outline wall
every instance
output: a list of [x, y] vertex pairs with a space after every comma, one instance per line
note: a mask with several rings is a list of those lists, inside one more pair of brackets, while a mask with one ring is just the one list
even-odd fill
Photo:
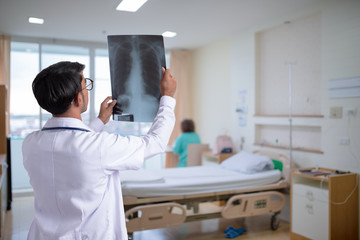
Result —
[[[258, 147], [253, 145], [255, 134], [255, 125], [258, 120], [253, 116], [255, 112], [255, 79], [256, 51], [255, 36], [257, 32], [281, 25], [286, 20], [296, 20], [316, 13], [320, 13], [321, 23], [321, 86], [318, 92], [321, 96], [321, 113], [325, 117], [321, 119], [307, 119], [307, 125], [321, 125], [321, 148], [324, 154], [316, 154], [297, 151], [293, 153], [293, 159], [299, 167], [319, 166], [355, 172], [360, 173], [360, 98], [328, 99], [328, 79], [360, 76], [360, 1], [350, 0], [343, 1], [324, 1], [315, 5], [308, 9], [301, 9], [297, 12], [282, 16], [257, 25], [231, 36], [230, 40], [226, 39], [198, 49], [193, 53], [192, 66], [195, 70], [192, 75], [192, 83], [194, 114], [194, 118], [199, 127], [199, 133], [203, 140], [212, 146], [216, 137], [221, 129], [226, 129], [234, 139], [236, 148], [240, 149], [240, 140], [242, 136], [245, 141], [243, 146], [245, 150], [250, 151]], [[345, 116], [340, 119], [329, 118], [329, 110], [331, 106], [340, 106], [344, 109], [355, 109], [356, 116]], [[346, 146], [338, 144], [341, 137], [349, 137], [350, 145]], [[239, 106], [247, 108], [247, 113], [240, 114], [235, 111]], [[216, 72], [228, 73], [221, 77], [213, 75]], [[230, 54], [221, 53], [215, 50], [227, 50]], [[228, 87], [224, 86], [227, 82]], [[216, 108], [211, 107], [215, 104]]]
[[[323, 99], [323, 113], [328, 116], [330, 107], [333, 106], [342, 106], [344, 110], [347, 108], [355, 108], [357, 112], [355, 117], [344, 116], [342, 119], [331, 119], [327, 117], [324, 121], [323, 128], [323, 144], [325, 164], [331, 168], [360, 172], [360, 148], [360, 98], [352, 98], [328, 99], [327, 88], [328, 80], [349, 77], [360, 76], [360, 1], [353, 1], [347, 4], [334, 5], [333, 7], [325, 8], [323, 12], [323, 47], [322, 51], [323, 85], [322, 93]], [[350, 146], [345, 146], [339, 145], [338, 141], [340, 137], [350, 137]]]
[[200, 133], [202, 142], [213, 144], [217, 135], [229, 133], [231, 129], [229, 120], [230, 118], [230, 103], [228, 99], [230, 88], [230, 39], [225, 39], [225, 40], [212, 44], [204, 48], [199, 49], [192, 52], [192, 62], [191, 79], [190, 84], [191, 98], [196, 100], [192, 104], [193, 118], [196, 125], [196, 131]]
[[302, 18], [268, 29], [266, 29], [256, 34], [256, 114], [260, 114], [264, 115], [271, 114], [286, 115], [289, 111], [289, 64], [292, 63], [292, 113], [295, 115], [318, 115], [321, 110], [321, 97], [318, 93], [318, 89], [321, 89], [321, 18], [319, 13]]

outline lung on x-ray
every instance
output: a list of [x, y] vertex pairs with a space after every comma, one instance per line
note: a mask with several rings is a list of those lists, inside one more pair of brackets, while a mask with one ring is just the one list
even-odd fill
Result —
[[108, 45], [111, 80], [112, 95], [113, 99], [117, 99], [117, 103], [113, 110], [113, 116], [114, 120], [123, 121], [152, 122], [157, 112], [161, 95], [160, 89], [161, 67], [166, 67], [164, 45], [162, 36], [154, 35], [114, 35], [108, 37]]

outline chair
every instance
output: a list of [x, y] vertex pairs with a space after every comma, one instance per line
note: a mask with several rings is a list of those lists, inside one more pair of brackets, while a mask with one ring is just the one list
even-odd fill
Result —
[[202, 165], [202, 152], [207, 151], [209, 151], [209, 144], [190, 144], [188, 145], [187, 160], [187, 166], [197, 166]]

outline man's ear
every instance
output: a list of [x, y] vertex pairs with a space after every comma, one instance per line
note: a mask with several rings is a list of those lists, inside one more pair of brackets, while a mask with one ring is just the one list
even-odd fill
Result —
[[74, 99], [74, 103], [73, 104], [77, 107], [81, 105], [83, 100], [81, 96], [80, 97], [80, 93], [78, 93]]

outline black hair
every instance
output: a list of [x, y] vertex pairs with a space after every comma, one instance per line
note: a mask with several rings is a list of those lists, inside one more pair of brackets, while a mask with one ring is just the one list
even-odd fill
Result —
[[181, 130], [184, 132], [195, 132], [195, 126], [194, 122], [190, 119], [186, 119], [182, 121], [181, 124]]
[[38, 103], [42, 108], [55, 115], [64, 113], [68, 110], [72, 102], [81, 90], [81, 84], [82, 78], [81, 73], [86, 66], [77, 62], [73, 62], [63, 61], [52, 65], [44, 69], [37, 75], [32, 84], [33, 92]]

